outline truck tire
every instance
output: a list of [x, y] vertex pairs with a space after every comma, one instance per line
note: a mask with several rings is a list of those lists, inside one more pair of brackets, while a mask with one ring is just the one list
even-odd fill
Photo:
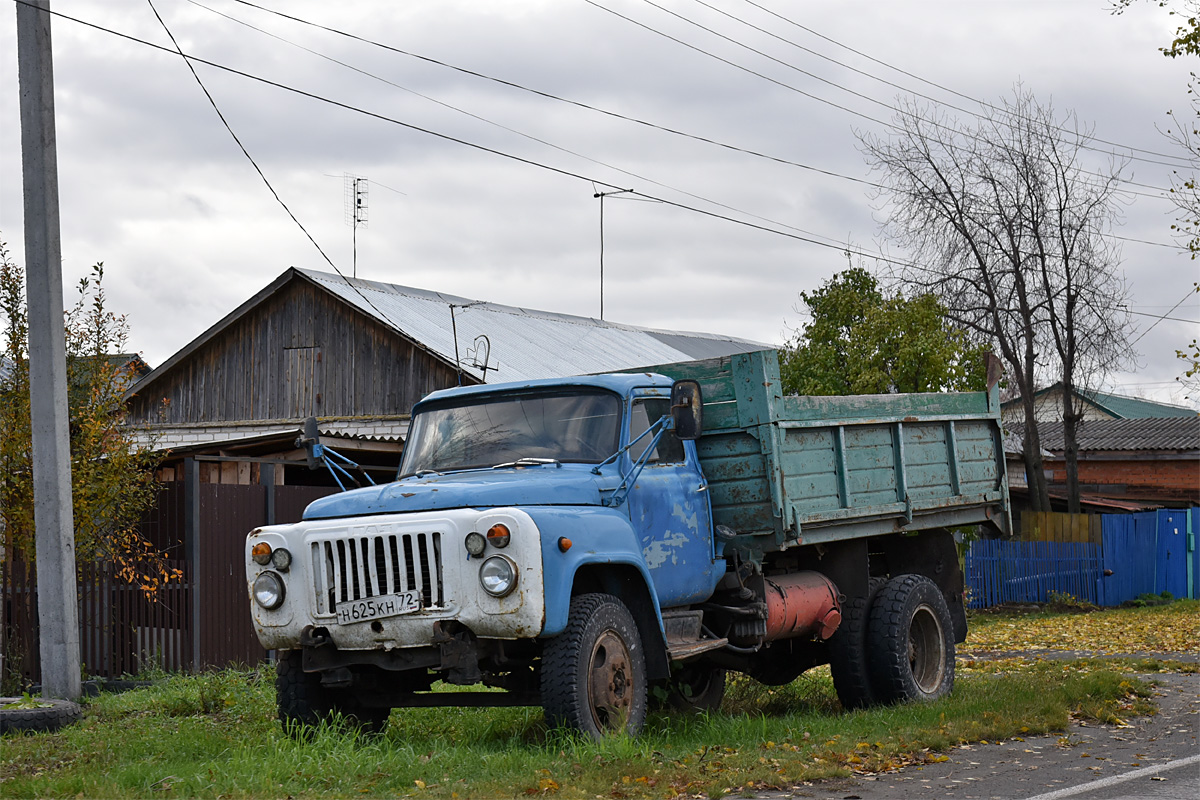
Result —
[[648, 702], [646, 669], [642, 644], [635, 621], [625, 605], [616, 597], [601, 593], [587, 593], [572, 598], [566, 630], [545, 642], [541, 666], [541, 695], [546, 718], [550, 725], [576, 729], [597, 739], [622, 731], [635, 736], [644, 725]]
[[344, 691], [321, 686], [319, 673], [305, 673], [302, 668], [302, 653], [298, 651], [282, 651], [277, 652], [276, 671], [276, 685], [278, 716], [284, 730], [297, 738], [304, 738], [312, 734], [312, 729], [323, 723], [341, 722], [369, 734], [380, 733], [385, 728], [390, 709], [364, 708], [347, 696]]
[[836, 692], [843, 707], [848, 710], [871, 707], [879, 701], [872, 686], [869, 666], [867, 636], [872, 600], [887, 580], [883, 578], [870, 578], [868, 586], [868, 596], [849, 598], [842, 606], [842, 620], [837, 630], [829, 640], [830, 669]]
[[668, 706], [676, 711], [698, 713], [718, 710], [724, 697], [726, 681], [726, 670], [703, 664], [684, 664], [674, 671], [668, 681], [666, 700]]
[[[33, 698], [38, 707], [30, 708], [0, 708], [0, 734], [19, 731], [38, 732], [51, 732], [80, 720], [82, 716], [81, 706], [73, 702], [60, 699], [45, 699]], [[19, 703], [23, 698], [12, 697], [0, 698], [0, 706]]]
[[955, 654], [952, 623], [947, 605], [938, 587], [926, 577], [910, 574], [894, 577], [883, 586], [872, 603], [868, 631], [868, 650], [871, 684], [878, 700], [887, 703], [911, 700], [934, 700], [951, 693], [954, 680]]

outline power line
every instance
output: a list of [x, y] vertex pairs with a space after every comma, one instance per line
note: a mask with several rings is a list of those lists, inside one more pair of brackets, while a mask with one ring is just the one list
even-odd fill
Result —
[[[183, 57], [191, 67], [192, 61], [272, 87], [411, 130], [553, 173], [615, 189], [622, 188], [612, 183], [425, 128], [266, 78], [206, 59], [173, 49], [60, 12], [47, 10], [50, 14], [147, 47]], [[814, 238], [819, 234], [791, 233], [641, 192], [631, 190], [630, 194], [651, 201], [765, 232], [897, 266], [921, 269], [917, 264], [841, 244], [834, 244]], [[305, 233], [325, 259], [343, 279], [348, 280], [306, 231]], [[275, 191], [255, 163], [255, 168], [277, 198]], [[355, 287], [355, 291], [374, 309], [373, 304]], [[304, 230], [293, 214], [288, 210], [289, 216]], [[13, 0], [18, 3], [29, 5], [25, 0]], [[243, 153], [254, 163], [243, 146]], [[232, 136], [233, 131], [226, 125]]]
[[1164, 315], [1148, 315], [1156, 318], [1156, 321], [1148, 327], [1130, 344], [1130, 349], [1163, 320], [1169, 318], [1170, 315], [1195, 293], [1195, 289], [1189, 289], [1187, 293]]
[[339, 29], [324, 25], [259, 5], [248, 0], [233, 1], [282, 18], [428, 63], [521, 91], [604, 115], [703, 143], [817, 173], [881, 189], [886, 188], [879, 184], [865, 179], [842, 174], [800, 162], [723, 142], [718, 140], [676, 129], [663, 125], [543, 91], [519, 83], [496, 77], [406, 50]]
[[[893, 124], [816, 95], [704, 49], [605, 6], [594, 0], [584, 0], [584, 2], [641, 28], [722, 63], [803, 96], [894, 131], [903, 133], [902, 129]], [[911, 115], [886, 103], [815, 75], [657, 4], [651, 0], [642, 0], [647, 4], [719, 38], [756, 54], [776, 63], [902, 115]], [[1125, 189], [1126, 194], [1164, 199], [1167, 189], [1114, 176], [1113, 180], [1128, 185], [1155, 190], [1165, 194], [1155, 195]], [[979, 141], [980, 137], [965, 131], [960, 131], [930, 119], [928, 124], [956, 135], [960, 135]], [[1083, 173], [1107, 180], [1104, 175], [1080, 169]], [[945, 143], [949, 148], [955, 145]]]
[[350, 282], [325, 252], [280, 196], [255, 160], [231, 126], [193, 66], [190, 57], [183, 52], [173, 34], [157, 10], [152, 0], [147, 0], [155, 16], [170, 40], [176, 53], [181, 57], [212, 107], [226, 129], [275, 199], [304, 234], [322, 257], [347, 284], [373, 309], [383, 318], [387, 318], [359, 289]]
[[[887, 189], [882, 185], [872, 181], [842, 174], [792, 160], [733, 145], [703, 136], [690, 133], [599, 107], [546, 92], [514, 82], [492, 76], [409, 51], [355, 34], [298, 17], [263, 6], [249, 0], [234, 0], [234, 2], [301, 24], [351, 39], [356, 41], [403, 55], [465, 74], [539, 96], [548, 99], [560, 102], [619, 119], [648, 127], [664, 132], [760, 158], [829, 176], [858, 183], [882, 190]], [[786, 88], [814, 100], [827, 104], [851, 114], [876, 123], [887, 128], [895, 130], [895, 125], [861, 113], [806, 92], [796, 87], [769, 77], [750, 69], [719, 57], [706, 51], [663, 33], [597, 4], [589, 0], [585, 0], [596, 7], [606, 11], [657, 34], [716, 59], [723, 61], [729, 65]], [[1117, 181], [1127, 185], [1153, 189], [1162, 192], [1167, 191], [1161, 188], [1117, 177]], [[841, 89], [845, 91], [852, 91], [835, 83], [827, 81], [784, 62], [780, 61], [784, 65]], [[1161, 199], [1166, 195], [1149, 194], [1132, 190], [1123, 190], [1124, 194]], [[651, 180], [651, 182], [708, 202], [712, 202], [717, 205], [721, 204]], [[618, 168], [573, 152], [569, 150], [564, 151], [619, 171], [623, 171]], [[859, 96], [899, 113], [894, 107], [882, 102], [864, 95]], [[552, 147], [557, 147], [534, 137], [528, 137]], [[499, 125], [501, 127], [523, 136], [527, 135]], [[740, 43], [734, 43], [756, 52], [760, 52]], [[1127, 241], [1139, 241], [1146, 244], [1158, 244], [1141, 240], [1131, 240]], [[635, 174], [626, 172], [632, 176], [647, 180], [643, 177]], [[1085, 174], [1102, 177], [1090, 172], [1084, 171]], [[201, 5], [195, 0], [188, 0], [194, 4]], [[766, 57], [779, 61], [770, 56], [760, 53]], [[934, 122], [940, 128], [946, 127]], [[970, 135], [963, 133], [970, 138], [977, 138]], [[1158, 245], [1160, 246], [1173, 247], [1173, 245]], [[715, 34], [726, 39], [723, 34]], [[399, 87], [407, 91], [413, 91]], [[464, 111], [463, 113], [474, 115]], [[1081, 147], [1087, 147], [1081, 143]]]
[[[567, 177], [615, 189], [621, 188], [609, 182], [520, 156], [402, 121], [388, 116], [259, 76], [197, 56], [183, 53], [125, 33], [60, 12], [49, 10], [54, 16], [158, 50], [175, 55], [181, 55], [190, 62], [202, 64], [272, 87], [437, 138]], [[744, 226], [831, 249], [835, 249], [901, 266], [916, 266], [906, 262], [889, 258], [883, 255], [848, 249], [846, 246], [817, 240], [817, 234], [802, 235], [772, 228], [709, 211], [641, 192], [633, 192], [645, 200], [676, 207]], [[13, 0], [17, 3], [28, 4], [25, 0]], [[336, 266], [325, 256], [326, 260], [337, 270]]]
[[553, 143], [432, 97], [335, 58], [207, 6], [197, 0], [187, 0], [192, 4], [265, 35], [348, 69], [424, 99], [448, 109], [559, 151], [637, 179], [721, 208], [802, 233], [813, 236], [821, 235], [749, 212], [649, 177], [591, 157], [579, 152]]
[[1175, 321], [1179, 322], [1195, 324], [1200, 324], [1200, 320], [1196, 320], [1179, 318], [1163, 315], [1159, 315], [1143, 312], [1128, 310], [1129, 314], [1148, 317], [1161, 320]]
[[[947, 87], [881, 60], [809, 28], [752, 0], [742, 1], [784, 22], [856, 55], [925, 84], [993, 111], [1007, 113], [1003, 108]], [[942, 101], [892, 82], [764, 30], [763, 32], [802, 50], [861, 75], [958, 111], [976, 116], [981, 116], [976, 112]], [[1193, 166], [1184, 156], [1163, 153], [1107, 140], [1092, 136], [1094, 141], [1111, 146], [1162, 158], [1174, 159], [1180, 163], [1175, 164], [1129, 155], [1131, 159], [1160, 165], [1185, 168]], [[738, 20], [758, 30], [762, 29], [712, 6], [702, 0], [693, 1]], [[1097, 152], [1118, 155], [1109, 151], [1088, 147]], [[1063, 133], [1073, 133], [1068, 129], [1059, 127]]]

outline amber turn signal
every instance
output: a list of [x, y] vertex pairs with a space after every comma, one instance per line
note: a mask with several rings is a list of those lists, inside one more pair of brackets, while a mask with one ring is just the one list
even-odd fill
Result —
[[252, 547], [251, 554], [254, 561], [260, 565], [266, 565], [271, 561], [272, 548], [267, 542], [259, 542]]
[[493, 546], [499, 548], [504, 548], [510, 543], [510, 531], [508, 527], [502, 523], [496, 523], [487, 530], [487, 540]]
[[573, 544], [571, 540], [565, 537], [560, 537], [558, 540], [558, 546], [561, 552], [565, 553], [571, 548]]

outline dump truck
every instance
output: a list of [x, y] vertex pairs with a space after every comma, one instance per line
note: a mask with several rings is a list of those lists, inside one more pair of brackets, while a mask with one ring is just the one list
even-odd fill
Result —
[[952, 529], [982, 525], [988, 535], [1005, 534], [1011, 526], [996, 386], [985, 392], [821, 397], [783, 396], [775, 350], [617, 373], [454, 388], [432, 393], [416, 405], [396, 481], [335, 494], [311, 503], [298, 523], [257, 528], [246, 537], [247, 583], [254, 626], [262, 646], [275, 652], [278, 715], [292, 731], [335, 718], [378, 731], [394, 707], [541, 705], [549, 723], [597, 736], [640, 729], [651, 706], [712, 710], [720, 704], [729, 670], [771, 685], [787, 684], [809, 669], [828, 662], [839, 699], [848, 708], [942, 697], [953, 689], [955, 644], [965, 640], [964, 583]]

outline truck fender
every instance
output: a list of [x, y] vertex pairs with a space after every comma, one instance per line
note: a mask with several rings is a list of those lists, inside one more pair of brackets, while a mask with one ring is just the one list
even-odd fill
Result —
[[[638, 625], [645, 651], [648, 674], [653, 679], [667, 676], [667, 664], [665, 638], [659, 603], [647, 568], [639, 539], [628, 518], [615, 509], [592, 507], [544, 507], [525, 509], [541, 531], [545, 614], [541, 637], [556, 636], [566, 628], [571, 598], [577, 593], [600, 591], [619, 597], [629, 609]], [[560, 542], [563, 538], [571, 543], [565, 549]]]

